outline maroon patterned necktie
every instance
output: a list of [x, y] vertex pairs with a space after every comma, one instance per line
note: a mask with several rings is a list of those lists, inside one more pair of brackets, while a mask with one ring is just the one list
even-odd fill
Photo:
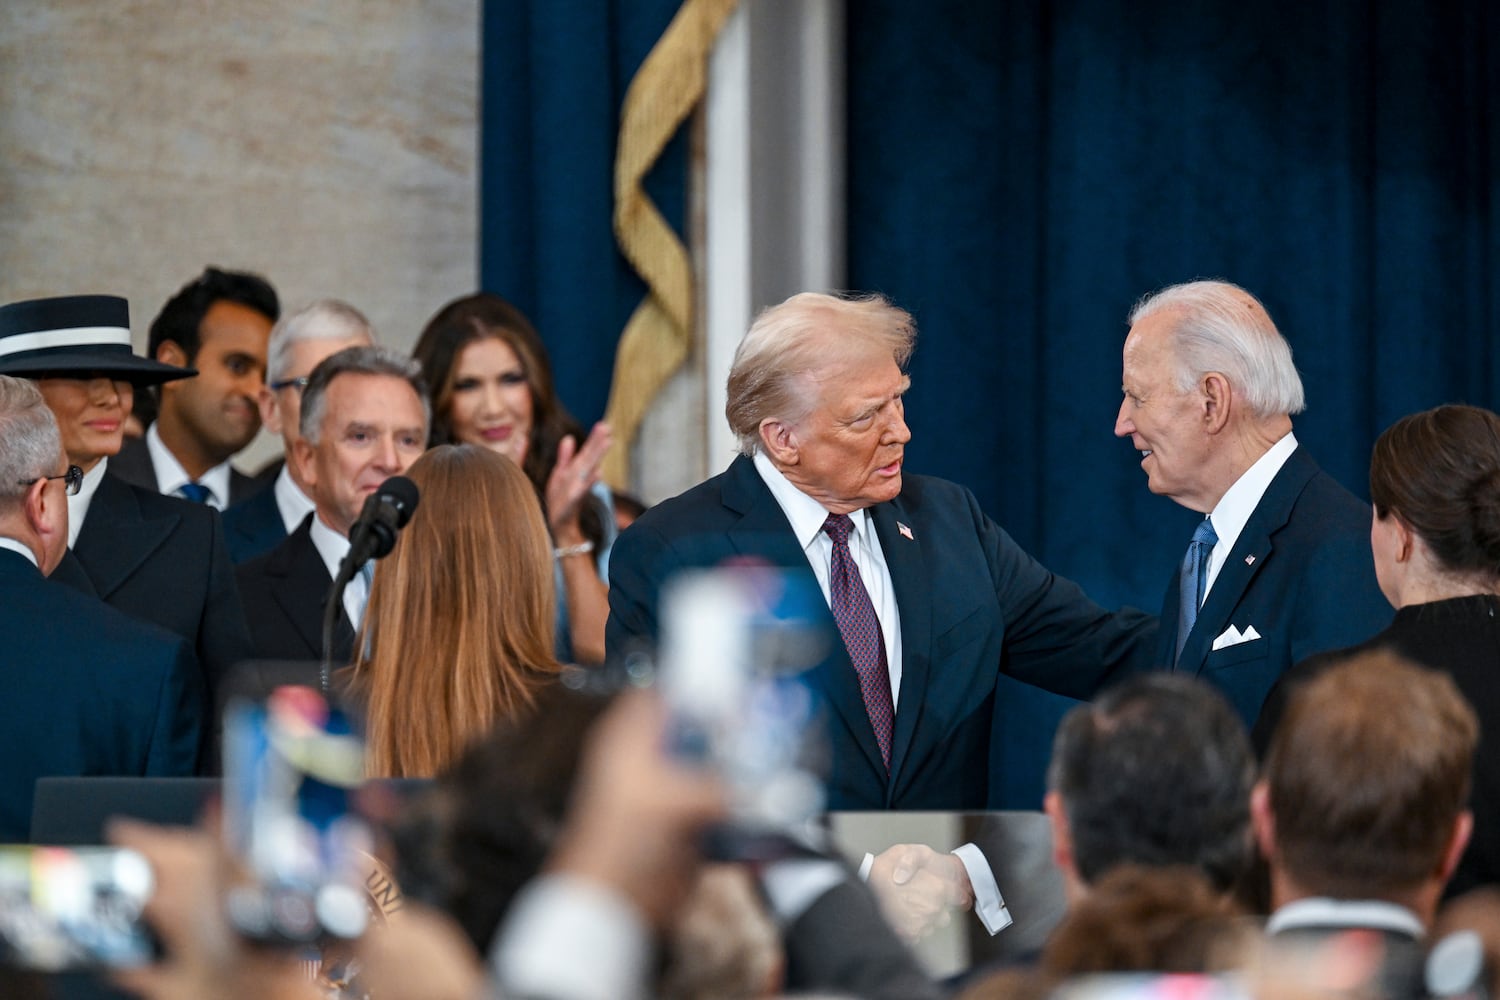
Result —
[[889, 772], [894, 716], [886, 649], [880, 624], [847, 543], [853, 527], [850, 517], [842, 514], [830, 514], [821, 529], [833, 540], [829, 582], [832, 612], [857, 674], [864, 703], [886, 767]]

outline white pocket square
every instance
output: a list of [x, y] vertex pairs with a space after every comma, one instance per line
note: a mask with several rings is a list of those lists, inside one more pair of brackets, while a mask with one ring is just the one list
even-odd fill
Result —
[[1243, 633], [1231, 624], [1226, 630], [1213, 641], [1211, 648], [1214, 651], [1262, 638], [1253, 626], [1247, 626]]

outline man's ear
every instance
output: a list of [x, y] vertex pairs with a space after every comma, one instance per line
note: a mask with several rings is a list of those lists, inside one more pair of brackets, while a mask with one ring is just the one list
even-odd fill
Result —
[[1220, 433], [1228, 424], [1234, 401], [1233, 390], [1228, 381], [1220, 372], [1210, 372], [1201, 379], [1200, 386], [1203, 397], [1203, 407], [1206, 431], [1210, 434]]
[[279, 404], [274, 391], [270, 389], [268, 385], [263, 384], [258, 391], [257, 398], [257, 403], [263, 427], [268, 433], [274, 436], [280, 436], [282, 432], [282, 421]]
[[1252, 790], [1250, 801], [1251, 822], [1256, 841], [1262, 856], [1268, 860], [1275, 855], [1275, 829], [1274, 816], [1269, 799], [1269, 787], [1264, 779], [1258, 781]]
[[38, 556], [38, 564], [44, 575], [49, 575], [56, 567], [67, 547], [69, 531], [69, 513], [65, 491], [48, 491], [48, 480], [40, 479], [28, 488], [23, 498], [23, 510], [28, 526], [34, 534], [39, 548], [34, 554]]
[[298, 438], [293, 444], [292, 452], [286, 456], [287, 461], [295, 463], [295, 470], [310, 491], [314, 490], [317, 484], [314, 458], [315, 450], [312, 444], [305, 438]]
[[800, 447], [795, 429], [791, 425], [781, 421], [769, 418], [762, 421], [758, 428], [763, 448], [776, 465], [782, 467], [798, 464]]
[[1451, 878], [1470, 841], [1473, 829], [1473, 813], [1466, 809], [1457, 817], [1451, 837], [1444, 854], [1438, 876], [1444, 884]]
[[156, 361], [181, 367], [187, 367], [189, 363], [186, 353], [180, 344], [171, 340], [163, 340], [157, 347], [155, 354]]

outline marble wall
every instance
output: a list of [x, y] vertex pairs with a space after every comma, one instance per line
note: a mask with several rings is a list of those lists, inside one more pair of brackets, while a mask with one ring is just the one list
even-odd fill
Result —
[[[209, 264], [262, 272], [293, 308], [315, 297], [343, 297], [367, 313], [389, 345], [408, 349], [425, 319], [445, 300], [474, 289], [477, 281], [477, 153], [479, 0], [234, 0], [7, 0], [0, 13], [0, 302], [57, 294], [107, 292], [128, 296], [138, 351], [150, 322], [166, 298]], [[262, 439], [244, 465], [275, 449]]]

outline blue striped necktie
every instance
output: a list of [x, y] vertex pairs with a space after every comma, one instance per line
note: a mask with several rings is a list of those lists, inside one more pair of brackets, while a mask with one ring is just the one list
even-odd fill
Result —
[[1194, 626], [1206, 592], [1210, 557], [1218, 539], [1210, 519], [1205, 517], [1195, 531], [1182, 563], [1180, 577], [1180, 612], [1174, 664], [1179, 660], [1186, 641]]

